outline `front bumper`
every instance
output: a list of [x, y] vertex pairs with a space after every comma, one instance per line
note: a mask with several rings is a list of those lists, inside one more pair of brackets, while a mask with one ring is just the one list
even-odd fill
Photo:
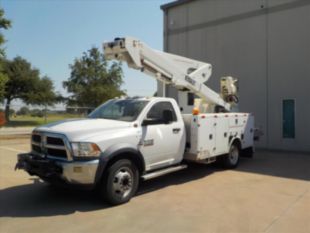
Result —
[[44, 180], [53, 181], [59, 181], [64, 182], [69, 184], [86, 185], [95, 185], [95, 179], [99, 163], [99, 159], [96, 159], [88, 161], [63, 161], [46, 159], [39, 156], [34, 155], [30, 153], [25, 154], [18, 154], [18, 161], [16, 165], [15, 169], [22, 169], [26, 171], [31, 175], [36, 175]]

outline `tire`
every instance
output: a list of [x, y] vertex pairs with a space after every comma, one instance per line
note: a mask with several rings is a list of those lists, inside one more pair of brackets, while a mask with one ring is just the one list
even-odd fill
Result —
[[137, 190], [139, 182], [139, 172], [135, 164], [129, 160], [125, 159], [117, 161], [110, 166], [107, 171], [104, 177], [102, 184], [101, 191], [104, 198], [107, 202], [113, 205], [117, 205], [125, 203], [129, 201], [135, 194]]
[[225, 155], [224, 156], [222, 160], [222, 164], [224, 168], [228, 168], [228, 169], [237, 167], [237, 166], [239, 162], [240, 154], [240, 150], [237, 144], [235, 143], [234, 143], [230, 146], [229, 153]]

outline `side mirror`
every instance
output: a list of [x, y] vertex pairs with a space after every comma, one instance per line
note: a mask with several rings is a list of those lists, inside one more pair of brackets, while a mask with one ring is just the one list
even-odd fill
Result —
[[145, 119], [143, 120], [141, 125], [144, 126], [150, 125], [150, 120], [149, 119]]
[[173, 112], [170, 110], [164, 110], [163, 113], [163, 120], [165, 124], [168, 124], [172, 122], [173, 120]]

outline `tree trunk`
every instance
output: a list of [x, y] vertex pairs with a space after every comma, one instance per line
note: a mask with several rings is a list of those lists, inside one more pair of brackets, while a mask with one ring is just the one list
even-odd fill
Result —
[[5, 117], [7, 122], [11, 121], [10, 120], [10, 105], [11, 99], [7, 99], [5, 109]]

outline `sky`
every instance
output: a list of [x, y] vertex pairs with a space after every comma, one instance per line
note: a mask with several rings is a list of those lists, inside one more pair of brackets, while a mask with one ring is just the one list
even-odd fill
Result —
[[[7, 57], [11, 59], [16, 56], [20, 56], [28, 60], [33, 66], [41, 71], [41, 76], [46, 75], [54, 81], [55, 90], [66, 96], [69, 94], [62, 88], [62, 81], [69, 79], [70, 74], [69, 64], [72, 64], [75, 58], [81, 57], [83, 52], [94, 46], [102, 48], [102, 43], [108, 41], [112, 40], [116, 37], [132, 36], [138, 38], [146, 43], [153, 48], [163, 50], [163, 13], [159, 6], [172, 0], [116, 0], [112, 1], [102, 0], [1, 0], [0, 5], [5, 11], [5, 17], [12, 21], [12, 27], [8, 30], [3, 32], [7, 41], [5, 45]], [[126, 64], [123, 65], [124, 75], [124, 84], [122, 88], [127, 90], [128, 95], [133, 96], [137, 95], [142, 96], [148, 96], [153, 95], [156, 90], [156, 81], [136, 70], [128, 69]]]

